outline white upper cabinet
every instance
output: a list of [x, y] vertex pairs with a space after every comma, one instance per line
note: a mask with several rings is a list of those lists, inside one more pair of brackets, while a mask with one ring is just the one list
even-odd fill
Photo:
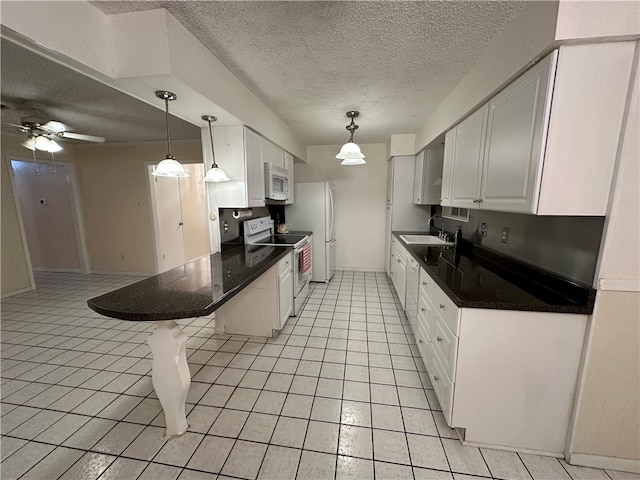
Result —
[[624, 115], [635, 45], [633, 41], [616, 43], [564, 46], [548, 55], [491, 99], [477, 111], [455, 127], [446, 135], [442, 205], [542, 215], [605, 215]]
[[546, 128], [545, 122], [551, 103], [551, 94], [557, 56], [553, 54], [545, 58], [497, 95], [488, 103], [488, 118], [481, 187], [478, 199], [483, 209], [528, 213], [535, 213], [539, 181], [541, 177], [544, 151], [543, 132]]
[[221, 126], [215, 127], [214, 142], [215, 156], [218, 164], [232, 180], [215, 184], [218, 208], [239, 208], [265, 206], [264, 174], [262, 151], [263, 139], [260, 135], [244, 126]]
[[443, 160], [444, 151], [441, 149], [425, 149], [417, 154], [416, 158], [414, 182], [414, 198], [413, 203], [420, 205], [431, 205], [440, 203], [441, 191]]
[[455, 144], [457, 129], [455, 128], [446, 133], [445, 138], [444, 158], [443, 171], [441, 194], [440, 202], [442, 206], [451, 206], [451, 192], [453, 169], [453, 163], [455, 151]]
[[284, 204], [294, 204], [294, 156], [285, 151], [284, 154], [284, 167], [287, 171], [288, 185], [288, 189], [287, 198]]
[[487, 121], [488, 105], [484, 105], [456, 127], [453, 158], [451, 169], [450, 205], [467, 208], [477, 208], [479, 198], [480, 184], [482, 172], [482, 164]]

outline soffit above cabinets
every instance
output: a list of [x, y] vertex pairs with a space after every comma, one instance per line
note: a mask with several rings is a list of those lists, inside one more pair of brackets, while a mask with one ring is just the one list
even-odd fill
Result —
[[527, 2], [517, 0], [460, 2], [447, 1], [390, 2], [386, 1], [316, 1], [312, 2], [248, 1], [227, 2], [209, 1], [97, 1], [91, 3], [104, 13], [113, 14], [165, 8], [270, 109], [293, 129], [294, 133], [306, 144], [342, 144], [349, 137], [344, 127], [344, 111], [355, 109], [366, 112], [360, 120], [359, 143], [387, 142], [391, 134], [416, 132], [422, 129], [430, 114], [450, 91], [470, 70], [490, 43]]

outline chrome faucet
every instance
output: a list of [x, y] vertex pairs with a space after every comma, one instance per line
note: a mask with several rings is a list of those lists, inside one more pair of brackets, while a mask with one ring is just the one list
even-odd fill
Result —
[[[436, 228], [434, 224], [433, 225], [433, 220], [436, 218], [440, 218], [442, 221], [442, 217], [439, 215], [434, 215], [430, 217], [427, 223], [428, 228], [429, 227], [433, 226]], [[440, 227], [439, 238], [442, 238], [444, 231], [442, 227]]]

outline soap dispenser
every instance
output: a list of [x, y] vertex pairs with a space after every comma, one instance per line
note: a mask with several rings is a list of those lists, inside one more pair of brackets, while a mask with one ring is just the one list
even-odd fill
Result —
[[460, 254], [462, 238], [462, 231], [461, 226], [458, 226], [457, 230], [454, 237], [454, 255], [455, 265], [457, 266], [459, 262], [460, 258]]

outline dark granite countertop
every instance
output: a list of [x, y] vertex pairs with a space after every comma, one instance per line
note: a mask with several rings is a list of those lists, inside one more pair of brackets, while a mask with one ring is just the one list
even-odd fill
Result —
[[105, 316], [132, 321], [156, 321], [196, 317], [209, 314], [221, 306], [275, 264], [284, 256], [291, 251], [290, 247], [258, 246], [245, 246], [241, 244], [225, 245], [221, 252], [190, 261], [184, 265], [111, 292], [88, 300], [88, 307]]
[[589, 287], [523, 263], [463, 240], [460, 245], [458, 259], [454, 254], [453, 247], [431, 247], [423, 245], [408, 245], [400, 239], [398, 235], [426, 232], [392, 232], [397, 239], [454, 302], [458, 307], [515, 310], [523, 310], [566, 313], [588, 314], [593, 312], [596, 291]]

